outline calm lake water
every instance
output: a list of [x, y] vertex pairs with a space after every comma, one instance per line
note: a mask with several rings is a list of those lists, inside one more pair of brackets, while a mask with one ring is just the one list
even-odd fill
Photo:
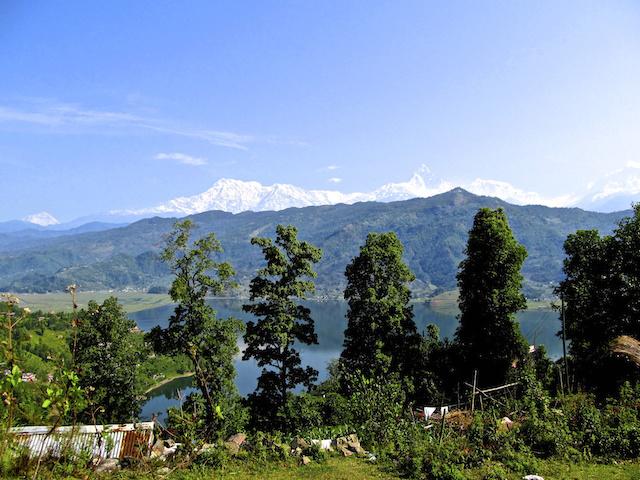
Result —
[[[319, 371], [319, 380], [326, 378], [326, 366], [329, 361], [338, 357], [342, 349], [343, 335], [346, 324], [345, 316], [347, 309], [346, 303], [339, 301], [307, 302], [307, 306], [311, 309], [318, 337], [318, 345], [300, 347], [303, 365], [309, 365]], [[531, 344], [544, 345], [552, 359], [561, 356], [561, 342], [555, 333], [561, 328], [557, 313], [548, 308], [521, 312], [518, 316], [523, 334]], [[178, 390], [185, 397], [193, 390], [191, 378], [182, 378], [168, 383], [151, 392], [150, 398], [143, 406], [141, 419], [150, 419], [153, 414], [159, 414], [162, 421], [165, 417], [165, 412], [169, 407], [179, 405]], [[433, 310], [427, 303], [416, 303], [414, 307], [414, 318], [421, 333], [430, 322], [440, 327], [441, 337], [452, 337], [458, 324], [455, 314], [446, 314]], [[170, 305], [129, 314], [142, 330], [146, 331], [157, 325], [165, 326], [174, 308]], [[237, 378], [236, 383], [241, 394], [246, 395], [255, 389], [257, 378], [260, 372], [254, 361], [242, 361], [239, 357], [236, 361]], [[215, 300], [211, 302], [221, 318], [232, 316], [247, 321], [254, 318], [241, 310], [242, 301], [232, 300]]]

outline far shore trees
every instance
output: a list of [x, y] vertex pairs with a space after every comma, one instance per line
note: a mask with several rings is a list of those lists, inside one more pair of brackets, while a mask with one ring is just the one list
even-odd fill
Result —
[[521, 267], [527, 255], [526, 249], [514, 237], [503, 209], [482, 208], [476, 213], [465, 252], [466, 257], [460, 264], [458, 276], [460, 323], [455, 336], [461, 354], [460, 375], [469, 380], [474, 370], [478, 370], [480, 385], [489, 386], [504, 383], [513, 364], [526, 355], [526, 345], [515, 316], [517, 312], [526, 309], [526, 300], [521, 290], [522, 282]]
[[242, 323], [236, 319], [218, 319], [215, 311], [206, 301], [207, 296], [221, 294], [229, 284], [234, 271], [229, 263], [215, 261], [213, 256], [222, 252], [221, 244], [212, 232], [191, 243], [190, 238], [194, 225], [189, 219], [177, 223], [168, 238], [162, 257], [170, 266], [175, 277], [169, 292], [171, 298], [177, 304], [166, 328], [156, 327], [147, 335], [157, 352], [167, 354], [184, 354], [190, 358], [201, 397], [192, 399], [192, 405], [204, 404], [204, 421], [202, 425], [208, 437], [220, 437], [234, 432], [238, 414], [241, 410], [239, 397], [234, 381], [235, 377], [234, 356], [238, 354], [237, 338], [242, 329]]
[[420, 350], [421, 339], [413, 319], [413, 311], [409, 303], [411, 296], [409, 284], [416, 278], [402, 259], [403, 246], [394, 232], [386, 233], [370, 233], [359, 253], [346, 268], [347, 286], [343, 295], [349, 306], [347, 314], [348, 325], [345, 332], [344, 347], [341, 357], [341, 363], [348, 372], [359, 372], [369, 377], [396, 374], [401, 378], [410, 376]]
[[311, 367], [302, 368], [299, 351], [294, 348], [295, 342], [308, 345], [317, 343], [317, 337], [310, 309], [298, 302], [314, 291], [313, 277], [317, 276], [312, 266], [320, 260], [323, 251], [307, 242], [298, 240], [296, 227], [277, 225], [275, 242], [269, 238], [252, 238], [251, 243], [261, 248], [267, 264], [250, 283], [250, 299], [252, 303], [244, 305], [243, 309], [259, 318], [258, 323], [248, 322], [244, 339], [246, 346], [243, 356], [244, 361], [253, 358], [262, 369], [255, 392], [249, 398], [253, 411], [254, 421], [261, 427], [286, 429], [287, 414], [286, 409], [289, 392], [301, 384], [309, 388], [319, 373]]

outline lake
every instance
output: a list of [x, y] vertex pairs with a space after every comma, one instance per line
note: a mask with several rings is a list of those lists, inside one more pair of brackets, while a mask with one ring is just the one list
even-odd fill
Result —
[[[300, 347], [303, 365], [309, 365], [319, 371], [319, 382], [327, 376], [326, 366], [329, 361], [338, 357], [342, 349], [343, 335], [346, 325], [347, 303], [340, 301], [326, 301], [322, 302], [305, 302], [312, 312], [318, 337], [318, 345]], [[523, 334], [531, 344], [544, 345], [552, 358], [559, 358], [562, 352], [561, 340], [555, 334], [561, 328], [557, 313], [549, 308], [538, 308], [521, 312], [518, 316]], [[180, 403], [177, 392], [181, 390], [183, 397], [193, 391], [192, 378], [180, 378], [150, 392], [150, 399], [143, 405], [141, 419], [148, 420], [155, 412], [163, 421], [167, 409]], [[452, 337], [458, 324], [455, 313], [444, 313], [435, 309], [428, 303], [415, 303], [414, 308], [414, 317], [419, 331], [423, 332], [426, 326], [431, 323], [439, 326], [442, 337]], [[166, 326], [169, 318], [173, 310], [173, 306], [166, 306], [144, 310], [128, 314], [142, 330], [146, 331], [157, 325]], [[237, 373], [236, 383], [241, 394], [246, 395], [255, 389], [257, 378], [260, 372], [254, 360], [243, 361], [239, 358], [235, 361]], [[212, 300], [211, 304], [216, 310], [221, 318], [233, 316], [246, 322], [255, 318], [241, 310], [242, 300]]]

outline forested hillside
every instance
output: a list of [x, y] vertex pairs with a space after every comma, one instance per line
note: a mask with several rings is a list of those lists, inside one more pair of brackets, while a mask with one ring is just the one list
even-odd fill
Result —
[[[319, 294], [339, 295], [344, 285], [344, 268], [370, 232], [395, 231], [405, 246], [405, 259], [417, 277], [413, 291], [420, 296], [437, 289], [449, 289], [455, 287], [455, 275], [474, 214], [482, 207], [504, 207], [518, 241], [524, 244], [529, 254], [523, 268], [527, 295], [534, 296], [550, 292], [549, 283], [560, 280], [563, 256], [562, 245], [568, 234], [580, 229], [596, 229], [608, 234], [628, 211], [605, 214], [576, 209], [512, 205], [495, 198], [476, 196], [460, 188], [429, 198], [389, 203], [370, 202], [347, 205], [295, 208], [274, 212], [245, 212], [238, 214], [213, 211], [189, 217], [198, 225], [197, 235], [210, 231], [215, 232], [225, 249], [224, 258], [231, 261], [238, 273], [237, 279], [245, 288], [261, 261], [259, 250], [249, 244], [252, 236], [274, 236], [276, 224], [294, 224], [302, 238], [321, 247], [325, 254], [317, 267], [318, 274], [317, 285]], [[34, 238], [22, 242], [11, 241], [11, 234], [6, 234], [0, 245], [0, 291], [41, 292], [63, 290], [69, 283], [77, 283], [84, 290], [163, 287], [169, 284], [168, 271], [158, 258], [166, 234], [176, 221], [169, 218], [149, 218], [121, 228], [49, 238]]]

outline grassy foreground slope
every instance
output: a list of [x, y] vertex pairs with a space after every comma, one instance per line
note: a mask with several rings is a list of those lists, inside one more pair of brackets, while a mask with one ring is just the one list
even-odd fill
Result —
[[[235, 463], [220, 469], [201, 467], [189, 469], [175, 469], [168, 472], [157, 473], [162, 466], [156, 465], [129, 470], [125, 470], [112, 474], [97, 475], [91, 472], [55, 473], [45, 470], [41, 471], [41, 479], [46, 480], [99, 478], [118, 480], [155, 480], [160, 478], [170, 480], [305, 480], [393, 480], [401, 478], [389, 472], [385, 465], [377, 465], [355, 458], [331, 457], [323, 464], [313, 463], [306, 466], [299, 466], [283, 463]], [[640, 463], [625, 463], [618, 465], [589, 464], [585, 463], [576, 464], [555, 461], [540, 461], [540, 470], [534, 473], [540, 475], [547, 480], [637, 480], [640, 476]], [[472, 480], [483, 480], [487, 478], [488, 468], [478, 468], [464, 471], [465, 478]], [[522, 475], [512, 474], [505, 477], [510, 480], [520, 480]]]

